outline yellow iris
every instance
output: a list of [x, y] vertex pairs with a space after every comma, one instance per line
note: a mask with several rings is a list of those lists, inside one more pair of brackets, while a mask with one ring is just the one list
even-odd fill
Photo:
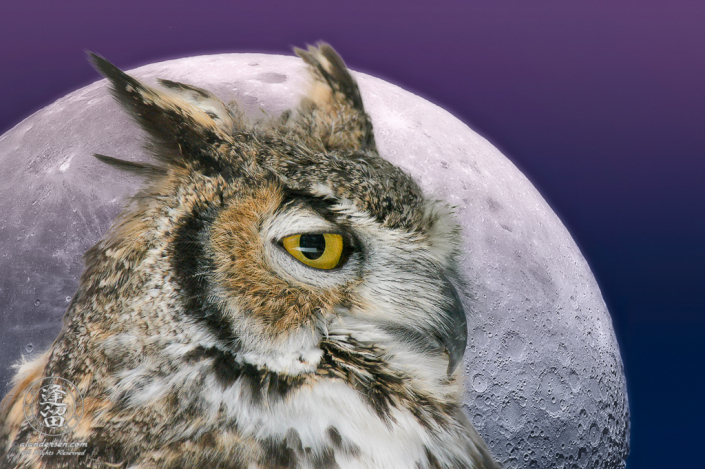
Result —
[[337, 234], [326, 233], [324, 234], [303, 234], [290, 236], [283, 239], [282, 244], [287, 251], [298, 260], [308, 266], [319, 269], [329, 270], [335, 268], [340, 262], [342, 256], [344, 244], [342, 235]]

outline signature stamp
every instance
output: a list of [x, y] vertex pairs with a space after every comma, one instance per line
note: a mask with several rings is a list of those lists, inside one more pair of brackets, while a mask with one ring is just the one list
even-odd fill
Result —
[[58, 377], [49, 377], [34, 381], [26, 391], [23, 402], [23, 408], [25, 417], [30, 426], [39, 433], [49, 436], [57, 436], [65, 434], [74, 429], [83, 416], [83, 398], [75, 385], [68, 380]]

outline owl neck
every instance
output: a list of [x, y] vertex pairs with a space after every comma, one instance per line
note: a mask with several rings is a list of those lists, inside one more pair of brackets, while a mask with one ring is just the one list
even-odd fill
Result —
[[[246, 362], [247, 355], [225, 351], [217, 347], [198, 346], [181, 357], [186, 366], [206, 367], [227, 395], [229, 389], [245, 390], [254, 402], [270, 405], [285, 401], [293, 395], [316, 388], [324, 389], [334, 383], [348, 387], [381, 420], [391, 427], [395, 422], [395, 414], [399, 412], [411, 412], [421, 427], [431, 430], [439, 426], [448, 426], [458, 411], [459, 383], [456, 377], [446, 377], [444, 373], [439, 373], [442, 377], [435, 380], [409, 369], [405, 370], [389, 362], [389, 351], [370, 343], [366, 343], [349, 334], [343, 335], [335, 334], [321, 340], [318, 350], [316, 368], [311, 372], [290, 373], [274, 371], [265, 364]], [[285, 362], [285, 357], [279, 357], [280, 364]], [[289, 364], [288, 369], [295, 368]]]
[[288, 350], [284, 347], [251, 349], [244, 351], [242, 343], [237, 352], [227, 351], [221, 347], [201, 348], [194, 356], [213, 359], [212, 372], [223, 386], [242, 385], [261, 402], [279, 401], [304, 387], [323, 386], [331, 382], [343, 384], [355, 392], [380, 419], [392, 424], [394, 412], [401, 409], [410, 410], [421, 425], [430, 428], [440, 423], [449, 424], [449, 419], [459, 408], [461, 388], [457, 373], [451, 376], [446, 375], [447, 364], [439, 354], [429, 354], [427, 349], [416, 349], [402, 344], [398, 337], [381, 327], [337, 317], [312, 331], [300, 332], [289, 342], [308, 345]]

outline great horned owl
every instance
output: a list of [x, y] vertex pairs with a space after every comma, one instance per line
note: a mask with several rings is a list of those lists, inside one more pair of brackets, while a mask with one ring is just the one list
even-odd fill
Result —
[[[335, 51], [325, 43], [296, 53], [310, 66], [312, 88], [295, 111], [255, 124], [210, 93], [194, 86], [163, 80], [159, 89], [142, 84], [97, 55], [90, 55], [96, 68], [111, 81], [113, 94], [150, 136], [155, 163], [138, 165], [98, 155], [101, 160], [148, 177], [148, 185], [135, 196], [106, 236], [86, 254], [86, 268], [57, 340], [44, 355], [20, 366], [13, 388], [0, 406], [0, 467], [193, 468], [497, 468], [487, 448], [460, 409], [462, 394], [460, 363], [466, 344], [466, 319], [456, 288], [459, 229], [448, 206], [426, 197], [409, 175], [378, 156], [372, 127], [356, 83]], [[68, 406], [75, 414], [69, 426], [65, 393], [83, 399]]]

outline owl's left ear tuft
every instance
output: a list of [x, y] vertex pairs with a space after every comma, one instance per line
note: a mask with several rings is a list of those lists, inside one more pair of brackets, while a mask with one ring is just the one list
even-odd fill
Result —
[[204, 168], [219, 167], [221, 158], [231, 141], [229, 132], [233, 126], [232, 117], [223, 103], [205, 90], [173, 82], [161, 81], [169, 89], [165, 90], [155, 89], [144, 84], [122, 71], [103, 57], [89, 51], [88, 55], [95, 68], [110, 81], [112, 94], [152, 138], [150, 147], [161, 162], [170, 165], [194, 165]]
[[159, 84], [168, 89], [172, 92], [191, 105], [203, 111], [220, 127], [226, 132], [230, 132], [243, 126], [242, 117], [232, 112], [230, 108], [212, 93], [204, 89], [195, 86], [164, 79], [159, 79]]
[[357, 83], [346, 66], [343, 60], [331, 46], [325, 43], [319, 43], [317, 47], [309, 46], [307, 50], [294, 48], [295, 53], [308, 64], [314, 84], [302, 104], [302, 108], [311, 110], [313, 119], [311, 123], [315, 134], [321, 138], [328, 147], [346, 147], [350, 149], [376, 152], [376, 148], [372, 125], [369, 117], [365, 112], [360, 92]]
[[93, 156], [100, 161], [123, 171], [126, 171], [138, 175], [151, 177], [162, 176], [168, 172], [165, 168], [147, 163], [139, 162], [133, 162], [95, 153]]

